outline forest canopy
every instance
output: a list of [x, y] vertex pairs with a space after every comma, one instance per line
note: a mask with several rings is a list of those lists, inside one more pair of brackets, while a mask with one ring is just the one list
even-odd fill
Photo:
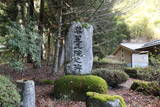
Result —
[[[38, 59], [38, 63], [40, 63], [42, 59], [47, 60], [47, 64], [55, 63], [59, 60], [62, 53], [65, 42], [65, 38], [68, 32], [71, 22], [75, 21], [86, 22], [92, 24], [94, 28], [93, 44], [94, 50], [94, 56], [98, 56], [99, 58], [103, 58], [107, 55], [112, 54], [118, 44], [125, 41], [129, 41], [133, 39], [140, 38], [148, 40], [155, 39], [159, 38], [160, 30], [159, 0], [83, 0], [83, 2], [80, 0], [19, 0], [2, 0], [0, 3], [0, 42], [5, 45], [8, 43], [9, 37], [12, 37], [10, 31], [14, 30], [13, 23], [23, 27], [23, 33], [21, 29], [16, 29], [15, 37], [22, 37], [23, 40], [23, 36], [16, 36], [18, 35], [25, 34], [29, 41], [31, 40], [33, 45], [30, 47], [39, 47], [38, 51], [39, 51], [41, 55], [35, 55], [32, 49], [27, 47], [21, 46], [23, 44], [17, 44], [17, 48], [10, 48], [10, 51], [15, 52], [20, 52], [21, 48], [19, 47], [23, 47], [22, 49], [26, 50], [30, 49], [30, 52], [26, 51], [22, 55], [18, 53], [18, 58], [21, 57], [20, 62], [23, 62], [23, 58], [27, 58], [27, 62], [33, 62], [37, 64], [35, 58]], [[27, 33], [28, 31], [27, 25], [29, 25], [34, 22], [34, 26], [30, 26], [31, 33]], [[41, 42], [38, 43], [34, 42], [38, 36]]]

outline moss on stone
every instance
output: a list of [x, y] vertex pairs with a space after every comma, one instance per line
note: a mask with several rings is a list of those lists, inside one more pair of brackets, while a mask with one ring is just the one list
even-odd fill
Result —
[[150, 82], [137, 80], [135, 81], [134, 81], [131, 87], [131, 89], [136, 91], [141, 92], [147, 95], [149, 95], [160, 96], [160, 84], [157, 82]]
[[20, 103], [20, 96], [16, 89], [16, 87], [9, 79], [5, 77], [0, 75], [0, 107], [18, 107]]
[[61, 99], [66, 98], [64, 99], [79, 100], [85, 100], [86, 98], [86, 92], [91, 91], [97, 92], [100, 93], [105, 93], [107, 92], [107, 88], [108, 88], [107, 84], [104, 79], [101, 78], [97, 76], [90, 75], [82, 76], [84, 75], [79, 76], [71, 75], [66, 75], [68, 76], [64, 76], [59, 79], [55, 81], [54, 86], [54, 97], [57, 99]]
[[123, 97], [117, 95], [113, 95], [113, 96], [105, 94], [101, 94], [94, 92], [88, 92], [86, 93], [88, 97], [89, 96], [91, 98], [105, 102], [108, 101], [113, 101], [117, 99], [121, 100], [120, 101], [120, 103], [121, 107], [126, 107], [126, 104], [123, 98]]

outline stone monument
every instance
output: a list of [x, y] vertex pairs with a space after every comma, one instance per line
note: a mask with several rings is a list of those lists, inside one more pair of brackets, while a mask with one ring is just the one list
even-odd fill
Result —
[[73, 22], [70, 27], [69, 32], [66, 38], [65, 47], [65, 73], [68, 74], [76, 75], [87, 74], [91, 73], [93, 62], [93, 54], [92, 45], [93, 29], [92, 25], [88, 24], [89, 23]]

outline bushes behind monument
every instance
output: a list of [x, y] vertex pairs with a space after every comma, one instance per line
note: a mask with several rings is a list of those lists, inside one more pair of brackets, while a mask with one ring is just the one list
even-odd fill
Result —
[[16, 87], [10, 80], [5, 77], [0, 75], [0, 107], [18, 107], [20, 103], [20, 96], [16, 89]]
[[97, 76], [90, 75], [80, 76], [70, 75], [66, 75], [68, 76], [64, 76], [59, 79], [55, 81], [54, 86], [54, 96], [56, 99], [79, 100], [85, 100], [86, 98], [86, 92], [90, 91], [100, 93], [106, 93], [107, 91], [107, 87], [108, 89], [107, 83], [101, 78]]
[[107, 82], [109, 86], [115, 87], [119, 85], [117, 84], [120, 84], [127, 81], [129, 76], [124, 72], [122, 71], [117, 71], [109, 70], [102, 68], [104, 69], [98, 69], [94, 70], [92, 74], [95, 75], [102, 77], [105, 81], [106, 79], [106, 83]]
[[123, 70], [132, 78], [141, 79], [139, 80], [153, 81], [160, 81], [160, 69], [157, 69], [153, 67], [143, 68], [130, 68], [128, 67]]

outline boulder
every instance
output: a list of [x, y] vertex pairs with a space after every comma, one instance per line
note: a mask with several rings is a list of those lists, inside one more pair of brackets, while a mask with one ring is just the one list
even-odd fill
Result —
[[82, 101], [86, 100], [86, 92], [91, 91], [97, 92], [100, 93], [106, 93], [108, 89], [107, 82], [106, 84], [105, 80], [100, 77], [91, 75], [83, 75], [79, 76], [75, 75], [66, 75], [68, 76], [64, 76], [60, 78], [54, 82], [54, 96], [56, 99], [69, 100], [67, 99], [76, 100]]
[[126, 105], [123, 98], [120, 96], [114, 95], [114, 96], [103, 94], [101, 94], [93, 92], [87, 92], [87, 94], [88, 98], [86, 103], [87, 105], [87, 107], [126, 107]]

